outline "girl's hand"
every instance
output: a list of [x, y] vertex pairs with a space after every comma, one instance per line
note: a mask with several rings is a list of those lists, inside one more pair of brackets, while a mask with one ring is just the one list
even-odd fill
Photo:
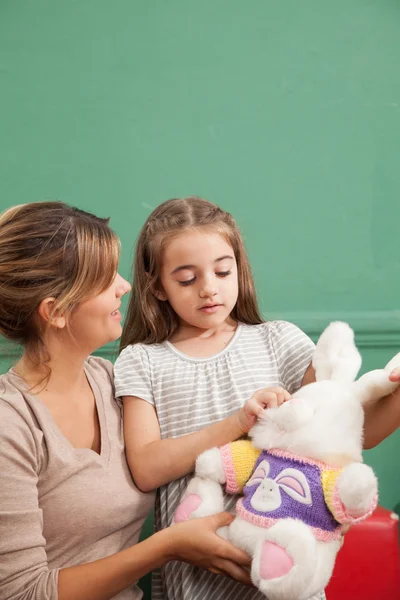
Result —
[[390, 381], [395, 382], [400, 382], [400, 368], [396, 368], [391, 372], [389, 377]]
[[187, 562], [208, 570], [214, 573], [229, 576], [244, 584], [251, 585], [250, 575], [247, 569], [250, 565], [251, 559], [247, 554], [216, 534], [216, 529], [230, 524], [234, 517], [227, 512], [223, 512], [208, 517], [190, 520], [173, 526], [159, 533], [169, 536], [169, 546], [171, 553], [169, 559]]
[[291, 398], [290, 394], [284, 389], [280, 387], [273, 387], [269, 388], [264, 388], [257, 391], [254, 394], [237, 413], [240, 426], [243, 432], [246, 433], [251, 429], [256, 422], [257, 418], [263, 418], [265, 409], [278, 407]]

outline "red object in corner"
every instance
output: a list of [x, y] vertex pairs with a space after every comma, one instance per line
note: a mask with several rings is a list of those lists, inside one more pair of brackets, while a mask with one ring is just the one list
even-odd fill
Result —
[[378, 506], [372, 515], [364, 521], [351, 527], [345, 537], [344, 544], [338, 554], [332, 577], [326, 591], [327, 600], [400, 600], [400, 564], [399, 541], [399, 523], [393, 512]]

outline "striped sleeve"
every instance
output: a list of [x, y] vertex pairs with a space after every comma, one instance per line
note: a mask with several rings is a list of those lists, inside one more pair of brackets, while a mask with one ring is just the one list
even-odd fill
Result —
[[271, 340], [275, 355], [277, 360], [280, 377], [283, 386], [289, 393], [293, 393], [300, 388], [304, 374], [311, 362], [315, 346], [311, 339], [301, 330], [296, 326], [291, 323], [284, 321], [274, 321], [271, 333]]
[[139, 344], [126, 347], [121, 353], [115, 363], [114, 368], [114, 376], [116, 395], [117, 397], [128, 396], [134, 396], [142, 399], [148, 402], [154, 406], [155, 404], [152, 386], [150, 362], [145, 348]]

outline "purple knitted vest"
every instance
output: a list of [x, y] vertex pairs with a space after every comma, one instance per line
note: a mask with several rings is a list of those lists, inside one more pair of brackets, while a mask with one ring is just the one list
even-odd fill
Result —
[[243, 491], [244, 497], [239, 500], [237, 506], [238, 515], [244, 519], [262, 527], [271, 527], [278, 519], [289, 518], [299, 519], [312, 528], [315, 536], [319, 539], [334, 539], [340, 536], [341, 526], [334, 518], [325, 501], [322, 485], [321, 474], [326, 466], [310, 460], [277, 451], [262, 451], [256, 463], [253, 474], [247, 483]]

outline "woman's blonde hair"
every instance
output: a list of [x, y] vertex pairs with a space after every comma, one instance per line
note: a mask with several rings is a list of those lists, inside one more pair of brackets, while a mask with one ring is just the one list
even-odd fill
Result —
[[120, 250], [119, 240], [108, 224], [109, 219], [104, 219], [60, 202], [51, 201], [26, 204], [10, 208], [0, 215], [0, 334], [9, 340], [22, 345], [34, 365], [46, 365], [50, 358], [43, 339], [43, 327], [38, 318], [38, 308], [43, 300], [50, 297], [56, 298], [51, 313], [64, 314], [67, 318], [79, 303], [102, 292], [110, 286], [117, 272]]
[[153, 291], [160, 289], [160, 270], [163, 251], [171, 239], [186, 229], [201, 228], [208, 232], [218, 233], [230, 244], [234, 252], [237, 264], [239, 289], [237, 302], [231, 314], [234, 321], [249, 324], [258, 324], [263, 322], [257, 302], [253, 277], [240, 231], [232, 216], [214, 204], [204, 199], [194, 196], [181, 199], [171, 199], [158, 206], [149, 216], [138, 237], [133, 267], [134, 272], [132, 292], [121, 340], [121, 350], [128, 345], [141, 342], [146, 344], [157, 343], [170, 339], [179, 327], [179, 318], [168, 302], [157, 299]]

